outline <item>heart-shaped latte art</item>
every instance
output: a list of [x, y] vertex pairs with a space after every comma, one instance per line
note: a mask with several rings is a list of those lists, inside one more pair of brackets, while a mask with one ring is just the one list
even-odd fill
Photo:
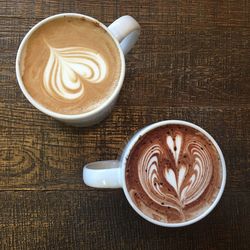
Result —
[[[183, 210], [188, 205], [198, 200], [206, 190], [211, 180], [213, 172], [213, 164], [208, 150], [198, 141], [196, 141], [191, 138], [185, 140], [185, 145], [181, 134], [178, 134], [174, 137], [167, 135], [166, 138], [166, 143], [164, 146], [159, 144], [152, 145], [145, 150], [138, 163], [138, 174], [141, 185], [144, 191], [152, 201], [163, 207], [170, 207], [178, 211], [183, 216]], [[189, 160], [185, 162], [179, 160], [180, 152], [188, 156]], [[168, 164], [168, 159], [166, 157], [172, 157], [171, 162], [175, 163], [174, 167]], [[159, 166], [159, 161], [166, 162], [166, 164]]]
[[87, 48], [81, 47], [55, 48], [47, 44], [49, 48], [50, 54], [47, 64], [44, 71], [43, 80], [44, 86], [49, 95], [55, 98], [62, 98], [68, 100], [74, 100], [84, 95], [84, 81], [93, 84], [97, 84], [103, 81], [107, 73], [107, 69], [106, 62], [98, 52]]

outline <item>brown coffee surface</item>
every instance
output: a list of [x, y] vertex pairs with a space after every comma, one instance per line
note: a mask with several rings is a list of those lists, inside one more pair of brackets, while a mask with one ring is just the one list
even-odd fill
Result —
[[128, 191], [130, 196], [135, 204], [145, 215], [158, 221], [172, 223], [178, 223], [190, 220], [195, 218], [204, 212], [213, 202], [217, 195], [221, 186], [222, 178], [221, 162], [216, 148], [208, 138], [196, 129], [183, 125], [166, 125], [152, 130], [140, 138], [131, 151], [127, 160], [125, 177]]
[[108, 33], [96, 22], [88, 20], [84, 18], [72, 17], [62, 17], [46, 23], [36, 30], [27, 41], [21, 57], [21, 68], [22, 78], [25, 86], [30, 95], [39, 103], [48, 109], [61, 114], [81, 114], [92, 110], [96, 108], [108, 99], [117, 86], [121, 71], [121, 64], [119, 51], [115, 43]]

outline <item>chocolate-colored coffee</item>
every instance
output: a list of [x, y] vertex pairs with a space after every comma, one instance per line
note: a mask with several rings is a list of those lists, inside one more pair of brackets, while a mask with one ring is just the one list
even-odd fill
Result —
[[32, 97], [39, 103], [46, 108], [52, 111], [63, 114], [79, 114], [91, 111], [105, 102], [112, 94], [117, 86], [120, 77], [121, 69], [121, 64], [120, 53], [114, 41], [104, 28], [98, 23], [82, 17], [77, 17], [65, 16], [50, 21], [44, 24], [32, 33], [25, 46], [21, 58], [21, 65], [22, 79], [27, 90]]
[[188, 126], [182, 125], [166, 125], [150, 131], [140, 138], [131, 151], [127, 160], [126, 169], [126, 183], [129, 194], [135, 204], [142, 213], [155, 220], [170, 223], [178, 223], [187, 221], [195, 218], [204, 212], [214, 201], [219, 191], [222, 180], [222, 174], [220, 157], [214, 145], [204, 134], [197, 130]]

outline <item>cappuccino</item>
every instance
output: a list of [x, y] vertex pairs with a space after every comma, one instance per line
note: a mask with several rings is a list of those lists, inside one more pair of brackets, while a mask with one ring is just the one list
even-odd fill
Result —
[[141, 137], [133, 147], [126, 162], [125, 175], [126, 184], [129, 195], [134, 203], [141, 212], [152, 219], [162, 222], [169, 223], [179, 223], [191, 220], [197, 217], [209, 208], [217, 196], [222, 184], [222, 167], [219, 154], [211, 141], [202, 133], [194, 128], [184, 125], [177, 125], [166, 125], [153, 129]]
[[76, 17], [65, 16], [52, 20], [46, 23], [33, 32], [27, 41], [21, 55], [21, 76], [25, 87], [29, 94], [40, 104], [46, 108], [57, 113], [71, 115], [84, 113], [95, 109], [107, 100], [113, 93], [118, 83], [120, 77], [121, 67], [120, 53], [113, 39], [99, 23], [83, 17]]

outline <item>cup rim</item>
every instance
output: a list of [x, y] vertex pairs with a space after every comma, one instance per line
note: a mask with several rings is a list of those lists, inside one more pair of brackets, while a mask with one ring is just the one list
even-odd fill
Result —
[[[45, 114], [58, 119], [75, 120], [73, 119], [86, 118], [95, 115], [110, 105], [119, 93], [122, 87], [124, 79], [125, 73], [125, 58], [119, 43], [118, 41], [107, 27], [103, 23], [96, 19], [92, 17], [83, 14], [77, 13], [61, 13], [54, 15], [50, 16], [40, 21], [36, 24], [26, 33], [21, 42], [18, 49], [16, 59], [16, 76], [18, 84], [20, 88], [24, 95], [33, 106]], [[27, 41], [33, 33], [35, 31], [40, 27], [46, 23], [59, 18], [65, 17], [66, 16], [88, 19], [93, 22], [96, 22], [107, 32], [114, 42], [118, 50], [121, 64], [121, 69], [119, 79], [117, 85], [112, 93], [102, 104], [98, 106], [94, 109], [87, 112], [82, 113], [78, 114], [64, 114], [55, 112], [47, 108], [38, 102], [30, 95], [25, 86], [21, 74], [20, 63], [23, 50], [24, 46], [25, 46]]]
[[[182, 227], [187, 226], [199, 221], [208, 215], [215, 207], [218, 203], [224, 191], [225, 186], [226, 182], [226, 166], [224, 157], [222, 152], [219, 146], [213, 137], [209, 133], [199, 126], [187, 121], [179, 120], [165, 120], [151, 124], [140, 130], [131, 138], [125, 148], [121, 157], [121, 163], [122, 169], [121, 173], [122, 183], [123, 190], [128, 201], [134, 210], [142, 217], [146, 220], [154, 224], [165, 227]], [[129, 194], [126, 186], [125, 173], [126, 163], [131, 150], [140, 137], [152, 130], [159, 127], [166, 125], [171, 125], [169, 124], [185, 125], [196, 129], [202, 133], [212, 142], [216, 149], [220, 158], [221, 164], [222, 173], [222, 177], [220, 189], [216, 197], [210, 206], [198, 216], [190, 220], [184, 222], [176, 223], [172, 223], [157, 221], [146, 215], [138, 208], [132, 200]]]

